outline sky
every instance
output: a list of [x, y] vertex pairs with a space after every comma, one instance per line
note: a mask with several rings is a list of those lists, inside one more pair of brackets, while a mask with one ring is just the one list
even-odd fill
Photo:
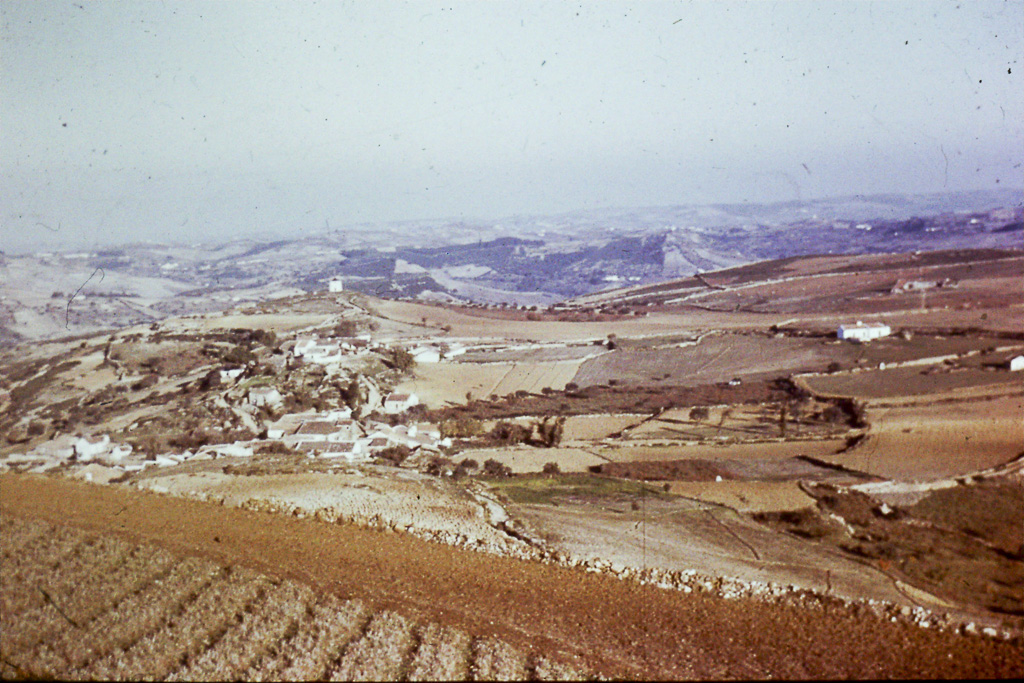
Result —
[[859, 194], [1024, 187], [1024, 2], [587, 2], [183, 2], [3, 0], [0, 8], [0, 251], [85, 247], [137, 241], [205, 242], [260, 235], [293, 235], [358, 223], [441, 218], [476, 220], [611, 207], [778, 201]]

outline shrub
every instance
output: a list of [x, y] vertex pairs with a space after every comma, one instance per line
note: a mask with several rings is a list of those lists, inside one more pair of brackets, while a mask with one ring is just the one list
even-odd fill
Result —
[[355, 335], [358, 331], [358, 326], [356, 322], [351, 320], [344, 320], [335, 325], [332, 335], [340, 337], [350, 337]]
[[482, 430], [482, 423], [478, 420], [462, 415], [460, 415], [454, 418], [442, 421], [439, 426], [439, 430], [443, 438], [449, 437], [458, 438], [470, 438], [479, 434]]
[[410, 456], [412, 452], [410, 448], [403, 444], [398, 444], [386, 448], [377, 453], [376, 457], [390, 462], [396, 466], [401, 464]]
[[689, 413], [689, 418], [691, 421], [700, 422], [708, 419], [710, 414], [708, 408], [704, 406], [698, 406], [691, 409]]
[[449, 459], [439, 456], [435, 456], [428, 462], [425, 470], [427, 474], [434, 476], [440, 476], [450, 467], [451, 463]]
[[485, 474], [492, 477], [505, 478], [511, 476], [512, 472], [510, 467], [494, 459], [489, 459], [485, 461], [483, 469]]
[[253, 352], [249, 349], [239, 343], [233, 347], [223, 355], [222, 360], [228, 363], [239, 365], [246, 365], [255, 359]]
[[532, 434], [532, 429], [513, 422], [502, 421], [497, 423], [490, 433], [490, 437], [494, 440], [506, 445], [513, 445], [525, 442], [529, 440]]
[[551, 475], [560, 474], [560, 468], [557, 462], [548, 462], [544, 464], [542, 469], [542, 473], [547, 475]]
[[384, 360], [385, 364], [401, 372], [406, 372], [411, 370], [415, 365], [415, 360], [411, 353], [404, 349], [399, 347], [395, 347], [388, 349], [385, 353]]
[[536, 425], [540, 441], [545, 447], [553, 447], [558, 445], [561, 441], [564, 432], [565, 416], [553, 420], [549, 417], [545, 417], [541, 422]]
[[258, 447], [257, 452], [259, 454], [283, 454], [283, 455], [295, 453], [295, 451], [284, 443], [280, 441], [272, 441]]
[[210, 443], [210, 436], [204, 431], [200, 429], [195, 429], [185, 434], [180, 433], [173, 436], [168, 440], [168, 444], [174, 448], [178, 448], [192, 450]]

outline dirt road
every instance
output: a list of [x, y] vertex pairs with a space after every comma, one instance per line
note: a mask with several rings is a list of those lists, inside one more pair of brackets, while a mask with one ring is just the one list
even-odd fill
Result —
[[526, 652], [582, 662], [586, 668], [608, 676], [635, 678], [764, 678], [1017, 677], [1024, 674], [1024, 643], [960, 636], [887, 621], [869, 613], [826, 603], [813, 607], [730, 600], [707, 594], [686, 594], [645, 587], [596, 574], [459, 550], [408, 536], [222, 507], [217, 505], [46, 477], [8, 474], [0, 476], [0, 514], [39, 520], [159, 546], [169, 551], [292, 581], [344, 600], [356, 599], [375, 608], [461, 630], [475, 638], [496, 638]]

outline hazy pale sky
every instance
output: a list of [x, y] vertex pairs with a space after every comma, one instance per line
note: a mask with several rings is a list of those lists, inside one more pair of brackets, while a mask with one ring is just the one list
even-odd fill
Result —
[[1021, 186], [1024, 149], [1024, 2], [1009, 2], [525, 2], [119, 2], [4, 0], [0, 5], [0, 250], [98, 245], [132, 240], [210, 240], [270, 232], [295, 234], [357, 222], [445, 217], [474, 219], [606, 207], [779, 200], [881, 192], [917, 192]]

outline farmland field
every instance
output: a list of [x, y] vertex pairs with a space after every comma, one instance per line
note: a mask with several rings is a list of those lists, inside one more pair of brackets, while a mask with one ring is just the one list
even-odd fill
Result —
[[639, 415], [618, 415], [582, 415], [569, 417], [564, 426], [563, 441], [585, 441], [602, 439], [623, 429], [634, 425], [643, 420], [647, 416]]
[[[139, 488], [180, 495], [190, 495], [236, 507], [254, 507], [285, 512], [296, 510], [328, 520], [374, 520], [383, 526], [462, 536], [485, 546], [501, 546], [509, 539], [490, 525], [480, 504], [464, 492], [445, 481], [413, 472], [406, 472], [404, 478], [376, 476], [370, 471], [358, 474], [307, 472], [282, 474], [270, 473], [253, 476], [246, 474], [226, 474], [219, 471], [190, 471], [186, 465], [139, 478]], [[244, 458], [234, 460], [234, 467], [243, 471], [251, 464]]]
[[558, 465], [562, 472], [583, 472], [592, 466], [599, 465], [608, 461], [584, 449], [567, 447], [555, 448], [513, 448], [475, 449], [464, 451], [459, 454], [458, 458], [471, 458], [481, 463], [491, 458], [510, 467], [513, 473], [540, 473], [546, 463], [552, 462]]
[[584, 362], [573, 381], [581, 387], [606, 383], [613, 380], [625, 384], [657, 385], [662, 384], [693, 386], [726, 382], [737, 376], [760, 377], [776, 376], [781, 373], [822, 368], [829, 362], [829, 352], [822, 340], [738, 335], [716, 335], [706, 337], [696, 344], [672, 348], [649, 349], [641, 348], [623, 348]]
[[875, 399], [905, 396], [925, 396], [942, 392], [979, 387], [1020, 386], [1021, 377], [1004, 371], [987, 371], [976, 368], [942, 369], [933, 372], [919, 366], [912, 366], [888, 369], [808, 377], [802, 378], [813, 392], [827, 396], [848, 396], [864, 399]]
[[683, 330], [717, 328], [732, 329], [748, 327], [766, 328], [779, 318], [774, 315], [720, 313], [710, 312], [654, 314], [648, 317], [617, 321], [597, 322], [523, 321], [502, 320], [497, 316], [490, 318], [467, 314], [449, 308], [398, 301], [373, 299], [372, 308], [391, 320], [411, 325], [422, 325], [425, 317], [427, 326], [436, 328], [451, 326], [450, 334], [455, 337], [499, 338], [505, 340], [530, 340], [542, 342], [564, 342], [568, 341], [606, 339], [609, 334], [616, 334], [621, 337], [634, 336], [676, 334]]
[[792, 441], [772, 441], [730, 444], [717, 444], [618, 446], [596, 446], [593, 451], [613, 462], [634, 462], [691, 459], [716, 460], [738, 460], [783, 461], [802, 455], [820, 458], [833, 455], [846, 444], [839, 439]]
[[1005, 463], [1024, 451], [1024, 396], [1018, 394], [991, 400], [872, 409], [869, 403], [868, 418], [871, 425], [867, 438], [848, 452], [831, 456], [821, 455], [822, 459], [850, 468], [888, 478], [903, 480], [930, 480], [965, 474]]
[[423, 403], [432, 408], [439, 408], [452, 403], [465, 404], [467, 391], [477, 398], [485, 398], [493, 394], [504, 396], [521, 390], [536, 393], [547, 387], [558, 390], [563, 389], [576, 373], [580, 362], [570, 360], [545, 363], [528, 362], [511, 364], [499, 363], [450, 363], [418, 364], [413, 372], [413, 377], [402, 382], [398, 387], [398, 391], [415, 393]]
[[753, 482], [731, 481], [709, 482], [673, 481], [668, 483], [672, 494], [726, 506], [741, 512], [760, 512], [796, 510], [808, 507], [814, 504], [814, 500], [802, 491], [796, 481], [772, 482]]
[[317, 591], [304, 583], [271, 577], [244, 567], [170, 554], [158, 548], [35, 521], [3, 516], [2, 615], [4, 624], [0, 668], [3, 677], [200, 680], [280, 680], [301, 679], [378, 680], [491, 679], [508, 677], [579, 677], [579, 671], [541, 656], [532, 657], [496, 638], [471, 638], [461, 630], [405, 617], [398, 613]]

